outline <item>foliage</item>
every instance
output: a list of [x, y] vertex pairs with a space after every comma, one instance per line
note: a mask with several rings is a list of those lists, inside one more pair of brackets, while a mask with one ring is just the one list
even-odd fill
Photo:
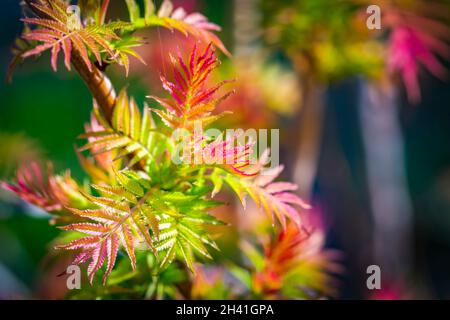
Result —
[[109, 42], [114, 39], [119, 39], [115, 32], [128, 26], [131, 24], [119, 22], [114, 22], [107, 24], [92, 24], [84, 26], [80, 18], [75, 12], [71, 14], [71, 7], [67, 7], [66, 3], [60, 0], [52, 0], [46, 4], [32, 3], [31, 5], [38, 11], [46, 15], [49, 18], [25, 18], [21, 21], [31, 25], [35, 25], [41, 27], [22, 34], [24, 39], [30, 41], [43, 42], [22, 55], [24, 58], [42, 53], [44, 51], [51, 50], [51, 61], [52, 67], [56, 72], [58, 54], [63, 50], [65, 66], [69, 71], [71, 68], [71, 62], [72, 48], [80, 55], [90, 70], [92, 70], [92, 66], [89, 56], [89, 52], [93, 54], [98, 63], [102, 64], [101, 52], [105, 52], [112, 60], [116, 54]]
[[81, 189], [71, 177], [69, 171], [61, 175], [53, 175], [53, 166], [49, 161], [44, 168], [37, 162], [32, 160], [30, 163], [25, 162], [18, 168], [16, 176], [17, 185], [4, 182], [2, 184], [3, 188], [13, 192], [28, 202], [44, 209], [49, 212], [58, 213], [53, 221], [64, 221], [66, 213], [65, 206], [71, 203], [76, 204], [80, 207], [84, 206], [86, 202], [80, 193]]
[[173, 30], [177, 30], [185, 35], [190, 35], [207, 43], [211, 43], [223, 52], [228, 55], [230, 54], [221, 41], [212, 31], [220, 31], [221, 28], [217, 25], [209, 21], [205, 16], [197, 12], [187, 14], [183, 8], [174, 8], [173, 3], [169, 0], [164, 0], [157, 11], [156, 8], [152, 0], [144, 0], [144, 12], [142, 16], [140, 9], [135, 0], [126, 0], [130, 14], [130, 19], [134, 26], [133, 28], [138, 29], [144, 28], [150, 26], [161, 26]]
[[252, 277], [251, 281], [252, 290], [258, 295], [266, 298], [295, 296], [305, 298], [318, 298], [335, 294], [333, 290], [334, 286], [329, 283], [334, 281], [330, 274], [339, 273], [340, 268], [336, 261], [337, 255], [331, 251], [320, 251], [324, 240], [321, 230], [314, 230], [311, 234], [290, 224], [271, 240], [263, 243], [263, 254], [249, 242], [242, 242], [242, 250], [251, 263]]
[[[359, 1], [341, 1], [337, 2], [328, 0], [288, 0], [274, 1], [266, 0], [261, 3], [264, 15], [265, 40], [272, 45], [283, 50], [292, 60], [297, 69], [321, 80], [327, 82], [356, 74], [367, 74], [371, 76], [378, 75], [382, 66], [381, 47], [369, 38], [364, 16], [359, 14], [367, 8]], [[331, 5], [334, 10], [329, 10]]]
[[[113, 115], [111, 124], [102, 116], [98, 106], [94, 104], [93, 120], [86, 133], [79, 137], [88, 138], [88, 143], [78, 150], [82, 151], [90, 149], [94, 155], [107, 157], [114, 151], [115, 158], [109, 157], [109, 161], [122, 159], [131, 154], [135, 156], [128, 158], [127, 167], [132, 167], [141, 160], [150, 161], [154, 158], [159, 156], [167, 145], [161, 145], [161, 140], [157, 139], [162, 137], [155, 131], [155, 124], [149, 108], [145, 105], [142, 116], [134, 99], [129, 99], [125, 90], [122, 90], [117, 99]], [[109, 165], [104, 163], [104, 168]]]
[[[144, 1], [145, 7], [144, 17], [140, 17], [140, 9], [135, 0], [126, 0], [130, 15], [130, 22], [116, 21], [105, 23], [105, 19], [110, 0], [79, 1], [79, 7], [70, 6], [66, 0], [29, 0], [29, 6], [39, 17], [21, 19], [26, 25], [21, 39], [17, 41], [13, 53], [15, 57], [10, 65], [9, 78], [16, 64], [25, 58], [39, 54], [50, 49], [52, 67], [56, 72], [58, 55], [62, 50], [66, 69], [71, 70], [71, 59], [74, 51], [78, 54], [90, 70], [92, 70], [91, 56], [93, 56], [99, 66], [118, 63], [124, 66], [127, 75], [129, 68], [129, 56], [133, 56], [143, 62], [142, 58], [132, 49], [143, 44], [142, 39], [133, 35], [135, 31], [144, 28], [159, 26], [178, 31], [186, 35], [190, 35], [202, 41], [213, 44], [229, 55], [229, 53], [220, 40], [212, 31], [217, 31], [221, 28], [207, 20], [208, 19], [199, 13], [188, 14], [181, 8], [174, 9], [173, 5], [170, 0], [165, 0], [157, 12], [155, 6], [151, 0]], [[35, 28], [31, 29], [32, 24]]]
[[[448, 59], [450, 49], [445, 36], [449, 32], [448, 17], [441, 13], [449, 9], [449, 4], [435, 1], [399, 1], [393, 2], [341, 1], [337, 3], [329, 0], [292, 0], [272, 1], [268, 0], [261, 3], [265, 13], [264, 20], [266, 39], [269, 43], [277, 46], [287, 53], [301, 72], [308, 72], [323, 81], [327, 82], [347, 76], [362, 74], [374, 78], [379, 78], [386, 72], [391, 76], [400, 75], [411, 103], [416, 103], [420, 100], [419, 75], [421, 65], [436, 77], [443, 78], [446, 73], [444, 66], [439, 62], [439, 58]], [[366, 12], [367, 6], [377, 4], [381, 6], [381, 31], [370, 30], [365, 26], [368, 16]], [[333, 10], [329, 10], [330, 5], [333, 5]]]
[[[160, 103], [160, 108], [140, 107], [124, 88], [115, 99], [110, 115], [104, 105], [94, 100], [91, 118], [80, 138], [88, 141], [76, 151], [88, 178], [82, 186], [71, 178], [69, 171], [61, 175], [53, 175], [53, 164], [39, 165], [36, 161], [20, 167], [13, 183], [1, 183], [4, 188], [17, 194], [23, 199], [51, 213], [55, 224], [64, 231], [54, 244], [57, 249], [75, 253], [72, 264], [87, 264], [88, 281], [95, 286], [83, 292], [79, 297], [91, 296], [103, 298], [116, 294], [137, 294], [141, 297], [152, 298], [176, 297], [186, 293], [179, 284], [188, 280], [187, 272], [196, 272], [196, 264], [212, 259], [219, 247], [216, 243], [217, 233], [227, 225], [212, 214], [212, 209], [224, 205], [216, 197], [225, 185], [236, 193], [245, 208], [247, 194], [272, 220], [273, 227], [277, 227], [276, 220], [285, 232], [300, 232], [304, 227], [302, 211], [310, 207], [293, 193], [297, 186], [288, 182], [274, 182], [284, 167], [265, 168], [267, 152], [253, 164], [254, 142], [245, 139], [242, 134], [210, 136], [203, 131], [203, 127], [212, 124], [226, 113], [217, 114], [217, 105], [229, 96], [230, 92], [220, 94], [226, 81], [213, 84], [207, 81], [219, 63], [214, 46], [226, 51], [221, 42], [209, 31], [219, 29], [200, 14], [187, 14], [179, 9], [174, 10], [170, 1], [165, 0], [157, 12], [151, 1], [146, 1], [143, 18], [135, 1], [127, 1], [131, 22], [104, 22], [109, 1], [80, 1], [82, 11], [78, 21], [68, 13], [68, 3], [61, 0], [27, 1], [38, 17], [22, 19], [26, 23], [38, 26], [25, 34], [24, 39], [37, 42], [35, 47], [22, 55], [26, 57], [51, 49], [52, 65], [56, 71], [56, 60], [62, 48], [68, 69], [78, 54], [91, 71], [106, 62], [118, 62], [128, 66], [123, 54], [133, 54], [130, 48], [137, 44], [133, 32], [142, 27], [160, 25], [182, 31], [208, 41], [208, 46], [200, 52], [196, 45], [185, 57], [181, 51], [172, 59], [172, 75], [161, 75], [162, 86], [169, 92], [171, 98], [151, 97]], [[99, 274], [103, 274], [103, 287], [96, 285]], [[135, 283], [130, 292], [126, 287], [130, 281]], [[97, 60], [97, 64], [92, 63], [90, 54]]]
[[[446, 78], [447, 72], [446, 68], [439, 62], [439, 58], [446, 59], [450, 58], [450, 47], [448, 41], [444, 35], [449, 33], [450, 29], [447, 23], [444, 19], [440, 19], [436, 13], [432, 14], [421, 12], [421, 7], [419, 4], [417, 8], [390, 8], [383, 16], [390, 30], [389, 39], [387, 44], [388, 48], [387, 65], [390, 73], [395, 74], [399, 74], [402, 78], [408, 97], [411, 102], [416, 103], [420, 101], [420, 97], [419, 74], [421, 66], [436, 77], [442, 79]], [[437, 9], [433, 3], [429, 3], [430, 9]]]
[[162, 76], [161, 79], [164, 89], [170, 93], [172, 100], [162, 99], [156, 97], [150, 96], [160, 103], [165, 109], [165, 111], [154, 110], [169, 127], [176, 129], [183, 129], [192, 130], [194, 123], [204, 127], [218, 119], [221, 115], [216, 115], [212, 116], [211, 113], [220, 102], [228, 97], [230, 93], [224, 95], [218, 98], [214, 98], [214, 94], [227, 82], [221, 82], [210, 88], [205, 88], [208, 78], [213, 70], [217, 67], [218, 62], [213, 51], [210, 44], [201, 56], [197, 54], [197, 47], [195, 46], [190, 56], [189, 61], [184, 62], [180, 54], [178, 54], [178, 59], [171, 58], [175, 82], [171, 82]]
[[244, 298], [259, 299], [285, 299], [293, 297], [304, 299], [319, 299], [335, 295], [336, 280], [335, 276], [342, 272], [339, 262], [339, 254], [334, 251], [323, 249], [324, 243], [324, 236], [322, 228], [299, 229], [292, 223], [288, 224], [285, 229], [275, 232], [266, 224], [271, 220], [265, 220], [266, 227], [246, 233], [239, 242], [243, 255], [237, 262], [229, 262], [224, 265], [217, 266], [198, 265], [196, 274], [193, 278], [192, 297], [196, 299], [240, 299]]
[[[167, 109], [153, 111], [162, 117], [178, 111], [182, 121], [169, 127], [167, 133], [157, 132], [149, 107], [145, 108], [142, 115], [133, 99], [129, 99], [124, 90], [119, 94], [110, 124], [94, 103], [94, 117], [82, 138], [88, 138], [88, 142], [80, 151], [89, 150], [94, 157], [109, 155], [110, 162], [83, 158], [87, 171], [98, 181], [88, 190], [83, 190], [76, 185], [72, 187], [83, 200], [82, 208], [69, 198], [60, 196], [60, 187], [50, 173], [43, 179], [38, 165], [32, 164], [32, 170], [18, 170], [18, 185], [7, 184], [8, 188], [27, 200], [49, 211], [67, 210], [80, 219], [75, 223], [63, 226], [62, 230], [75, 231], [88, 235], [62, 245], [57, 248], [81, 251], [74, 260], [76, 264], [89, 262], [88, 275], [92, 283], [96, 272], [106, 263], [104, 283], [114, 267], [119, 247], [123, 247], [130, 259], [132, 267], [136, 266], [135, 250], [139, 246], [144, 250], [150, 250], [160, 262], [159, 268], [163, 270], [176, 258], [180, 258], [192, 270], [195, 255], [211, 259], [207, 247], [219, 249], [207, 232], [206, 225], [223, 224], [206, 211], [220, 204], [207, 197], [212, 187], [206, 181], [215, 183], [214, 195], [220, 190], [217, 183], [218, 175], [236, 191], [241, 198], [247, 193], [270, 214], [275, 214], [284, 226], [287, 216], [301, 226], [298, 212], [290, 204], [308, 208], [299, 198], [287, 192], [296, 188], [290, 183], [271, 183], [281, 170], [277, 169], [272, 175], [254, 177], [242, 170], [249, 166], [248, 156], [250, 152], [249, 146], [230, 146], [234, 139], [221, 143], [217, 141], [207, 142], [208, 137], [203, 137], [199, 146], [209, 155], [223, 148], [224, 165], [215, 162], [195, 164], [182, 163], [178, 166], [172, 162], [171, 147], [175, 142], [170, 134], [180, 127], [191, 129], [190, 121], [211, 119], [210, 113], [221, 99], [211, 99], [221, 84], [206, 88], [203, 81], [217, 64], [217, 58], [209, 46], [198, 58], [195, 47], [186, 63], [180, 56], [174, 71], [175, 77], [185, 71], [185, 82], [178, 76], [177, 86], [162, 78], [163, 85], [169, 89], [174, 101], [170, 102], [159, 99]], [[187, 116], [189, 110], [195, 111], [195, 119]], [[178, 94], [184, 98], [176, 100]], [[104, 171], [103, 176], [97, 171]]]
[[[254, 177], [243, 179], [238, 178], [234, 175], [218, 173], [214, 176], [213, 182], [215, 182], [215, 191], [220, 190], [223, 180], [237, 194], [244, 207], [246, 206], [246, 196], [249, 195], [254, 202], [267, 214], [268, 218], [275, 222], [275, 217], [285, 228], [287, 219], [294, 221], [299, 228], [302, 224], [301, 213], [301, 209], [308, 209], [311, 207], [297, 196], [290, 192], [298, 189], [295, 184], [287, 182], [273, 182], [283, 170], [282, 165], [271, 169], [263, 170]], [[300, 208], [297, 211], [294, 206]]]

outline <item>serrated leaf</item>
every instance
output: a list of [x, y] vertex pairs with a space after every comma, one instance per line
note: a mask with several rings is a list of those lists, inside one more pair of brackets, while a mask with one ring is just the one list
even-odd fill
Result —
[[125, 189], [130, 192], [139, 197], [142, 197], [144, 194], [144, 190], [138, 182], [134, 180], [129, 178], [125, 175], [117, 171], [117, 169], [113, 166], [112, 165], [112, 169], [120, 185]]
[[208, 223], [207, 219], [190, 219], [186, 217], [181, 217], [177, 218], [164, 218], [160, 223], [160, 230], [159, 240], [155, 247], [158, 252], [164, 252], [163, 258], [161, 262], [161, 268], [167, 267], [167, 261], [171, 261], [177, 256], [182, 259], [191, 270], [193, 262], [193, 251], [206, 258], [211, 259], [211, 257], [206, 247], [209, 246], [218, 249], [214, 241], [210, 240], [207, 234], [203, 228]]
[[162, 146], [163, 150], [169, 148], [171, 143], [166, 136], [153, 130], [155, 127], [149, 108], [144, 108], [142, 116], [134, 100], [128, 98], [125, 90], [122, 90], [119, 95], [113, 113], [111, 126], [96, 109], [98, 108], [94, 108], [94, 113], [95, 117], [102, 127], [96, 128], [79, 136], [85, 138], [91, 139], [88, 143], [79, 149], [80, 151], [89, 150], [95, 155], [114, 151], [117, 155], [114, 160], [127, 159], [126, 168], [130, 168], [144, 160], [149, 165], [160, 155], [161, 151], [158, 147]]
[[32, 6], [46, 15], [49, 19], [37, 18], [25, 18], [21, 20], [27, 23], [40, 27], [22, 34], [24, 39], [33, 40], [43, 43], [24, 53], [22, 57], [26, 57], [39, 54], [50, 49], [51, 53], [51, 61], [52, 67], [56, 72], [57, 66], [57, 58], [62, 48], [65, 58], [65, 65], [70, 71], [70, 64], [72, 49], [76, 50], [87, 66], [91, 70], [92, 64], [89, 58], [88, 50], [93, 54], [99, 64], [101, 64], [101, 58], [100, 51], [106, 51], [113, 60], [114, 58], [114, 53], [109, 43], [111, 39], [118, 38], [114, 31], [125, 28], [125, 25], [120, 25], [116, 23], [83, 27], [81, 22], [73, 23], [75, 17], [66, 11], [67, 4], [60, 0], [54, 0], [49, 4], [32, 3]]
[[133, 22], [137, 21], [140, 17], [140, 10], [139, 6], [136, 2], [135, 0], [125, 0], [128, 10], [130, 18], [130, 21]]
[[[95, 209], [85, 209], [67, 208], [78, 216], [86, 218], [97, 223], [87, 222], [74, 223], [61, 228], [65, 230], [76, 231], [89, 235], [86, 237], [74, 240], [64, 245], [57, 246], [57, 248], [69, 250], [82, 249], [80, 253], [73, 262], [77, 264], [90, 261], [88, 268], [89, 281], [92, 283], [94, 275], [102, 266], [106, 262], [107, 267], [102, 281], [105, 283], [114, 266], [120, 241], [121, 247], [124, 248], [130, 260], [132, 268], [136, 269], [136, 258], [135, 251], [136, 245], [143, 240], [156, 256], [153, 237], [157, 236], [159, 231], [158, 219], [150, 216], [150, 208], [144, 204], [147, 195], [138, 197], [135, 184], [130, 192], [130, 184], [128, 180], [135, 181], [117, 172], [123, 179], [121, 186], [92, 186], [103, 195], [98, 197], [85, 193], [84, 195]], [[148, 225], [150, 225], [153, 236], [149, 234]]]
[[222, 225], [226, 225], [226, 223], [207, 213], [202, 211], [191, 211], [185, 218], [184, 216], [184, 220], [201, 224]]
[[177, 129], [181, 128], [189, 130], [193, 130], [195, 124], [200, 123], [203, 125], [207, 125], [218, 119], [222, 115], [211, 115], [218, 103], [230, 95], [227, 93], [220, 98], [215, 97], [217, 93], [227, 81], [222, 82], [212, 86], [208, 86], [208, 79], [213, 70], [218, 66], [218, 59], [210, 44], [203, 53], [198, 53], [195, 45], [188, 59], [184, 60], [179, 53], [177, 58], [171, 56], [171, 61], [174, 77], [174, 81], [168, 81], [164, 75], [160, 77], [163, 87], [170, 94], [171, 99], [163, 99], [152, 96], [147, 96], [159, 102], [166, 110], [161, 110], [155, 109], [154, 112], [159, 115], [163, 122], [172, 129]]
[[[291, 192], [297, 188], [295, 184], [284, 182], [272, 182], [281, 172], [283, 168], [283, 166], [275, 168], [261, 171], [258, 175], [253, 178], [249, 178], [241, 177], [227, 173], [221, 173], [224, 180], [238, 196], [245, 209], [245, 198], [247, 194], [253, 199], [257, 206], [261, 208], [272, 220], [276, 217], [283, 227], [285, 227], [288, 219], [293, 220], [300, 229], [302, 222], [301, 215], [303, 210], [307, 210], [312, 207], [300, 198]], [[299, 209], [294, 208], [295, 205]]]
[[139, 56], [130, 48], [133, 46], [122, 46], [118, 53], [112, 48], [111, 41], [121, 39], [117, 36], [116, 31], [128, 29], [133, 25], [130, 23], [115, 21], [104, 25], [104, 20], [109, 1], [104, 1], [101, 7], [98, 8], [96, 15], [94, 19], [94, 23], [84, 26], [79, 17], [74, 13], [70, 13], [68, 5], [65, 1], [59, 0], [53, 0], [46, 2], [33, 2], [31, 5], [35, 11], [41, 12], [46, 18], [25, 18], [21, 20], [28, 24], [35, 25], [35, 29], [26, 31], [22, 36], [25, 40], [35, 41], [39, 44], [23, 53], [22, 57], [27, 57], [40, 54], [47, 50], [51, 50], [51, 64], [53, 69], [57, 71], [57, 59], [60, 52], [63, 52], [65, 65], [68, 70], [71, 70], [70, 63], [73, 51], [79, 55], [90, 71], [93, 67], [89, 56], [90, 52], [101, 66], [102, 60], [101, 52], [106, 52], [108, 62], [116, 61], [120, 60], [121, 62], [128, 61], [128, 54], [134, 56]]

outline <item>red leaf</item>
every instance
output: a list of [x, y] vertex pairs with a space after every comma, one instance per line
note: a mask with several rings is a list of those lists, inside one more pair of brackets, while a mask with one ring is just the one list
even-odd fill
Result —
[[209, 77], [211, 73], [218, 65], [218, 59], [210, 44], [200, 55], [197, 51], [197, 46], [194, 46], [188, 59], [185, 62], [179, 53], [177, 58], [171, 57], [171, 61], [173, 72], [174, 82], [169, 81], [165, 76], [161, 76], [161, 81], [164, 89], [169, 92], [172, 99], [170, 100], [149, 96], [157, 101], [166, 109], [166, 113], [172, 113], [160, 116], [166, 121], [168, 125], [174, 128], [179, 128], [192, 129], [194, 121], [202, 121], [207, 119], [218, 104], [230, 94], [228, 93], [219, 98], [214, 95], [229, 81], [225, 81], [209, 87], [207, 83]]

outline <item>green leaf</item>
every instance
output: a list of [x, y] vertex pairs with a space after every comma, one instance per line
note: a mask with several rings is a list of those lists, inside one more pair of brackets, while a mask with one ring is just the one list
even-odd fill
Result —
[[227, 268], [230, 273], [243, 284], [245, 285], [247, 289], [251, 289], [252, 285], [252, 278], [251, 273], [247, 270], [239, 266], [232, 263], [228, 263], [230, 264], [227, 264]]
[[188, 195], [184, 194], [181, 192], [175, 191], [177, 192], [169, 192], [164, 194], [159, 197], [163, 201], [167, 201], [177, 206], [180, 206], [188, 204], [192, 202], [193, 200], [198, 198], [198, 196], [192, 195]]
[[219, 174], [217, 169], [214, 169], [213, 173], [210, 176], [211, 182], [212, 182], [214, 187], [212, 192], [211, 197], [213, 197], [221, 191], [223, 184], [224, 180], [222, 176]]
[[253, 245], [246, 241], [241, 242], [241, 248], [245, 255], [253, 265], [254, 266], [256, 271], [260, 271], [264, 268], [265, 264], [263, 255], [256, 249]]
[[113, 112], [112, 123], [111, 125], [105, 120], [96, 104], [94, 106], [94, 114], [96, 119], [104, 128], [97, 129], [94, 131], [89, 131], [84, 134], [80, 135], [80, 138], [89, 138], [92, 140], [78, 150], [90, 150], [95, 155], [101, 154], [106, 152], [113, 151], [118, 153], [114, 160], [126, 159], [125, 168], [130, 168], [143, 160], [149, 167], [164, 151], [172, 149], [170, 140], [163, 134], [155, 130], [156, 126], [153, 120], [148, 107], [145, 107], [142, 116], [134, 100], [128, 98], [125, 90], [122, 90], [119, 95]]
[[144, 194], [144, 190], [138, 182], [117, 171], [117, 169], [113, 166], [112, 165], [112, 169], [118, 182], [123, 188], [137, 196], [142, 197]]
[[228, 224], [207, 213], [202, 211], [192, 211], [183, 219], [186, 221], [193, 222], [201, 224], [222, 225], [226, 225]]
[[163, 219], [160, 222], [160, 232], [159, 241], [155, 246], [157, 251], [163, 253], [163, 257], [160, 266], [163, 270], [171, 261], [177, 257], [183, 261], [189, 269], [193, 270], [194, 252], [205, 258], [212, 259], [212, 258], [208, 251], [206, 246], [212, 247], [218, 249], [216, 243], [209, 238], [208, 234], [204, 229], [205, 224], [201, 219], [196, 221], [184, 218], [175, 218], [165, 215]]
[[135, 0], [125, 0], [129, 13], [130, 21], [132, 22], [136, 22], [140, 17], [140, 10], [139, 6], [136, 2]]
[[144, 0], [144, 16], [145, 20], [146, 20], [152, 16], [154, 14], [155, 10], [155, 6], [152, 0]]

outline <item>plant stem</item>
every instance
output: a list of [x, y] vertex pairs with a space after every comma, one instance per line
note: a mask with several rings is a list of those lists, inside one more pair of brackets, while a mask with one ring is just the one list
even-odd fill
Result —
[[[86, 84], [95, 100], [103, 112], [108, 122], [111, 122], [112, 113], [116, 100], [116, 94], [109, 78], [94, 65], [90, 69], [80, 56], [77, 51], [72, 49], [71, 62]], [[32, 4], [37, 2], [37, 0], [25, 0], [27, 5], [37, 17], [47, 19], [51, 18], [44, 13], [36, 9]]]
[[81, 58], [78, 53], [73, 51], [72, 54], [72, 63], [75, 68], [88, 87], [95, 100], [103, 112], [106, 120], [111, 123], [112, 114], [116, 100], [116, 95], [115, 90], [110, 81], [108, 77], [96, 67], [92, 66], [92, 72]]
[[159, 276], [157, 275], [152, 275], [152, 279], [148, 287], [147, 288], [145, 295], [145, 299], [151, 299], [155, 294], [157, 287], [157, 285], [159, 280]]

